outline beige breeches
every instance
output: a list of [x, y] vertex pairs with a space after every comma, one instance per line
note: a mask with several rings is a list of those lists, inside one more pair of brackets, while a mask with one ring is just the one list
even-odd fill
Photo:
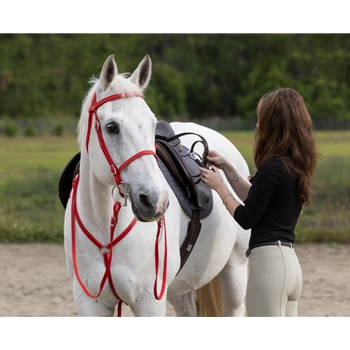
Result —
[[249, 274], [246, 299], [247, 307], [247, 312], [249, 317], [286, 317], [297, 316], [298, 304], [302, 288], [302, 272], [298, 259], [293, 248], [277, 245], [259, 247], [252, 249], [249, 258]]

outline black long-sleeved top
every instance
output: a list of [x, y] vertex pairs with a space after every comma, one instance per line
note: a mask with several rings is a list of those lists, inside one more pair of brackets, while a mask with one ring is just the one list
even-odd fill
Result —
[[243, 229], [251, 229], [251, 236], [249, 244], [250, 249], [254, 245], [266, 242], [279, 240], [294, 243], [295, 239], [294, 231], [302, 206], [298, 204], [297, 195], [297, 178], [290, 175], [286, 167], [280, 159], [276, 158], [268, 158], [260, 166], [253, 181], [246, 200], [243, 205], [237, 207], [234, 214], [234, 218]]

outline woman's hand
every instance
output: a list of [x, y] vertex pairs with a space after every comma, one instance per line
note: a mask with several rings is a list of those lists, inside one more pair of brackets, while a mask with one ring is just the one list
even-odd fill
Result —
[[220, 173], [216, 167], [212, 165], [212, 170], [210, 169], [203, 168], [199, 168], [201, 173], [201, 179], [205, 185], [214, 190], [218, 191], [221, 187], [226, 186], [223, 181]]
[[217, 167], [213, 166], [212, 167], [214, 171], [206, 168], [200, 168], [201, 175], [201, 179], [205, 185], [217, 192], [223, 202], [224, 205], [231, 215], [234, 216], [235, 210], [240, 204], [234, 197], [225, 184]]
[[207, 167], [213, 166], [213, 165], [220, 169], [222, 169], [227, 165], [228, 161], [222, 156], [217, 152], [213, 150], [209, 150], [208, 153], [206, 160], [207, 158]]

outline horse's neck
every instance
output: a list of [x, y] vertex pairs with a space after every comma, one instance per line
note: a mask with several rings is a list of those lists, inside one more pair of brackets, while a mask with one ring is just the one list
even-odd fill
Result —
[[[111, 187], [100, 182], [97, 178], [91, 171], [89, 163], [86, 158], [82, 157], [80, 167], [80, 177], [78, 191], [77, 195], [78, 199], [78, 211], [84, 224], [91, 233], [98, 239], [105, 241], [109, 238], [109, 233], [111, 218], [113, 211], [112, 189]], [[118, 227], [123, 228], [133, 215], [127, 211], [129, 210], [121, 210], [118, 219]], [[116, 233], [117, 234], [119, 230], [117, 228]]]

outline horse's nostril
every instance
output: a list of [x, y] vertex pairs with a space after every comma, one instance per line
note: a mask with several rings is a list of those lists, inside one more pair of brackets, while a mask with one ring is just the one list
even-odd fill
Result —
[[149, 197], [143, 194], [140, 194], [139, 196], [139, 200], [142, 205], [143, 206], [147, 208], [147, 209], [151, 209], [152, 207], [152, 206], [148, 198]]

